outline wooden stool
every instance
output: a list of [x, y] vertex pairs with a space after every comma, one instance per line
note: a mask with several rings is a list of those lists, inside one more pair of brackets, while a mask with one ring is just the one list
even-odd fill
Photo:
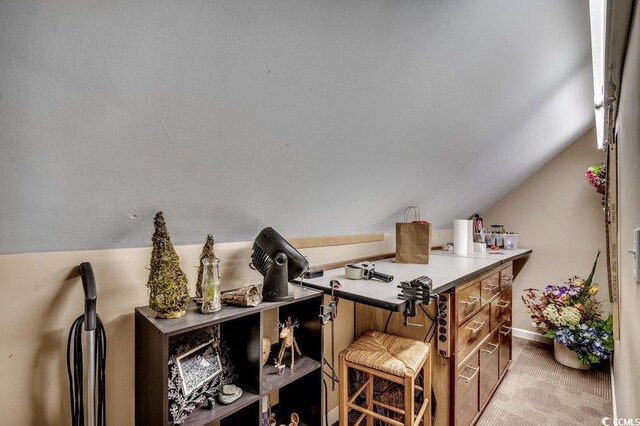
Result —
[[[339, 390], [340, 396], [339, 407], [340, 413], [339, 426], [347, 426], [349, 409], [355, 410], [361, 413], [354, 425], [358, 426], [366, 418], [366, 426], [372, 426], [375, 418], [388, 424], [398, 426], [414, 426], [423, 422], [423, 426], [431, 426], [431, 412], [429, 399], [431, 390], [431, 363], [428, 344], [411, 339], [390, 335], [375, 331], [368, 331], [339, 354]], [[381, 378], [404, 386], [404, 405], [403, 409], [374, 400], [374, 378]], [[369, 377], [352, 396], [348, 396], [349, 382], [349, 369], [356, 369]], [[404, 423], [398, 421], [377, 413], [374, 406], [377, 406], [404, 415]], [[419, 413], [415, 415], [415, 390], [422, 392], [423, 400]], [[354, 401], [366, 390], [366, 407], [358, 405]], [[423, 387], [416, 385], [415, 381], [421, 370], [424, 377]]]

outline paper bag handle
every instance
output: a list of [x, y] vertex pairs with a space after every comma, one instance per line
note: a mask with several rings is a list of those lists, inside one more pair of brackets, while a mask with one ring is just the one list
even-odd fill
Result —
[[408, 217], [411, 210], [413, 210], [415, 217], [415, 222], [420, 222], [420, 209], [416, 206], [408, 206], [404, 211], [404, 222], [407, 223], [409, 222]]

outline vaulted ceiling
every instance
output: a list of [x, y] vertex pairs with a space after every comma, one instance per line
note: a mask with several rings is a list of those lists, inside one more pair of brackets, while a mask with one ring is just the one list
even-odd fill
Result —
[[174, 243], [200, 243], [210, 231], [220, 241], [251, 240], [264, 226], [272, 226], [288, 237], [392, 231], [406, 204], [417, 204], [438, 229], [491, 205], [593, 125], [588, 2], [547, 0], [385, 1], [161, 1], [98, 2], [58, 1], [0, 2], [0, 253], [140, 246], [149, 245], [154, 212], [164, 210]]

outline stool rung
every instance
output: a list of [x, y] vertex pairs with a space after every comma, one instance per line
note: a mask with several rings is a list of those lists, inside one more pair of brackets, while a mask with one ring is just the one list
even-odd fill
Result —
[[396, 383], [403, 385], [404, 383], [404, 378], [397, 376], [378, 370], [372, 369], [368, 367], [346, 361], [345, 360], [345, 364], [348, 368], [358, 370], [365, 373], [372, 374], [376, 376], [390, 381]]
[[401, 409], [390, 405], [385, 404], [376, 400], [374, 400], [373, 403], [378, 406], [388, 410], [393, 411], [399, 414], [404, 414], [404, 410]]
[[348, 403], [347, 406], [352, 409], [362, 413], [370, 416], [387, 423], [397, 426], [404, 426], [404, 423], [399, 421], [393, 420], [368, 409], [364, 408], [352, 403]]
[[418, 413], [417, 416], [414, 416], [414, 421], [418, 422], [415, 424], [419, 424], [422, 420], [423, 414], [424, 416], [425, 411], [429, 405], [429, 400], [425, 398], [422, 404], [421, 408]]
[[362, 392], [371, 382], [371, 376], [353, 395], [348, 401], [349, 403], [353, 403], [355, 400]]
[[362, 413], [358, 418], [354, 424], [354, 426], [359, 426], [362, 421], [366, 418], [366, 414], [364, 413]]

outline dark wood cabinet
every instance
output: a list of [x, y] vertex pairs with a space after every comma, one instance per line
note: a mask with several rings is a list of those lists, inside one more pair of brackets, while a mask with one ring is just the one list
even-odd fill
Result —
[[500, 376], [499, 361], [499, 345], [498, 328], [492, 332], [490, 337], [481, 345], [479, 350], [480, 358], [480, 384], [479, 397], [480, 407], [485, 406], [497, 385]]
[[456, 378], [451, 381], [452, 400], [455, 405], [451, 411], [452, 423], [458, 426], [468, 426], [475, 423], [486, 406], [508, 368], [511, 360], [511, 329], [513, 265], [509, 263], [492, 270], [455, 288], [451, 293], [451, 297], [455, 300], [457, 324], [455, 331], [455, 347], [452, 351], [452, 370], [457, 372]]
[[[216, 405], [212, 411], [202, 406], [195, 409], [187, 418], [183, 425], [207, 425], [219, 421], [221, 426], [261, 424], [261, 399], [275, 391], [279, 391], [278, 404], [272, 409], [282, 418], [288, 418], [292, 410], [297, 412], [305, 425], [320, 426], [322, 415], [321, 405], [323, 345], [322, 328], [319, 322], [318, 315], [322, 301], [322, 292], [291, 286], [290, 293], [294, 296], [292, 301], [271, 303], [264, 302], [256, 307], [241, 307], [225, 306], [220, 312], [209, 315], [201, 314], [194, 303], [185, 315], [177, 319], [158, 319], [148, 307], [135, 308], [135, 425], [170, 425], [168, 401], [168, 364], [172, 339], [197, 330], [219, 324], [221, 339], [229, 349], [237, 377], [235, 384], [244, 390], [242, 397], [230, 405]], [[279, 346], [278, 341], [273, 344], [269, 363], [263, 366], [261, 360], [265, 310], [278, 309], [278, 322], [284, 323], [288, 317], [298, 320], [300, 325], [294, 333], [303, 356], [296, 356], [294, 369], [290, 371], [287, 353], [287, 366], [283, 375], [277, 375], [271, 359], [278, 354]]]
[[[432, 390], [434, 397], [434, 424], [440, 426], [471, 426], [478, 420], [507, 372], [511, 361], [511, 318], [513, 299], [513, 261], [507, 261], [479, 274], [473, 275], [446, 292], [441, 292], [442, 299], [425, 307], [426, 313], [419, 312], [411, 322], [423, 325], [423, 327], [408, 327], [404, 325], [401, 315], [389, 315], [389, 311], [364, 305], [357, 305], [355, 337], [369, 330], [385, 330], [389, 333], [418, 340], [425, 340], [425, 334], [438, 310], [449, 313], [438, 321], [438, 333], [431, 343], [432, 354], [437, 355], [432, 360]], [[516, 259], [516, 271], [522, 270], [518, 262], [525, 262], [525, 258]], [[443, 354], [438, 352], [438, 341], [446, 350]], [[495, 287], [498, 282], [499, 292]]]
[[464, 426], [468, 425], [474, 420], [478, 413], [480, 408], [478, 395], [480, 378], [479, 377], [480, 367], [478, 350], [476, 351], [463, 362], [457, 369], [456, 388], [456, 426]]
[[512, 358], [512, 333], [511, 322], [509, 321], [501, 325], [499, 331], [499, 363], [500, 375], [504, 374], [510, 363]]

